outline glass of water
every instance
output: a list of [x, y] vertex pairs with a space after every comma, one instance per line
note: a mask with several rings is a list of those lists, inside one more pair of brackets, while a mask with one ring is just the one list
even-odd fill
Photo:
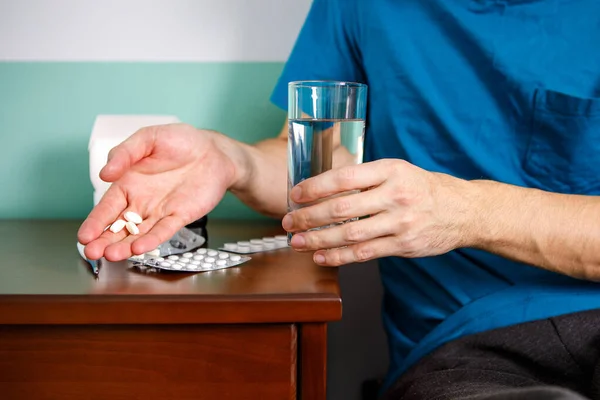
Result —
[[[304, 180], [335, 168], [363, 163], [363, 148], [367, 102], [367, 86], [361, 83], [330, 81], [298, 81], [289, 83], [288, 90], [288, 212], [293, 211], [312, 204], [295, 204], [290, 197], [291, 189]], [[288, 234], [289, 241], [292, 235]], [[335, 196], [347, 194], [343, 193]]]

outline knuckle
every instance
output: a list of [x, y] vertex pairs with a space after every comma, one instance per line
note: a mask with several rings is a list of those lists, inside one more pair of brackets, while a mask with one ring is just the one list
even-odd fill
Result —
[[315, 197], [318, 193], [317, 188], [315, 184], [312, 179], [303, 182], [298, 185], [302, 190], [302, 197], [308, 198], [311, 199]]
[[355, 177], [355, 168], [354, 168], [350, 166], [346, 166], [338, 169], [335, 177], [336, 179], [339, 184], [343, 184], [349, 181], [352, 181]]
[[348, 223], [345, 232], [345, 241], [350, 242], [358, 242], [364, 240], [366, 234], [365, 230], [361, 226], [356, 224], [350, 223], [349, 225]]
[[335, 266], [339, 266], [343, 264], [341, 255], [341, 251], [335, 250], [337, 251], [331, 251], [329, 257], [329, 264]]
[[292, 213], [294, 225], [302, 229], [304, 229], [310, 227], [311, 222], [311, 218], [309, 213], [303, 212], [297, 212], [293, 214]]
[[373, 255], [373, 250], [371, 246], [367, 245], [362, 245], [364, 246], [356, 246], [353, 251], [354, 258], [356, 262], [361, 262], [369, 260]]
[[332, 215], [335, 218], [344, 218], [348, 217], [348, 213], [351, 209], [352, 205], [348, 198], [339, 198], [341, 199], [336, 200], [333, 206]]
[[310, 249], [320, 249], [324, 248], [324, 241], [320, 234], [316, 232], [304, 236], [307, 243], [307, 247]]

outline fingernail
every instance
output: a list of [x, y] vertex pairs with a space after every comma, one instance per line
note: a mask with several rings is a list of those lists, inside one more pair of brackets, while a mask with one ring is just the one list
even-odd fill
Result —
[[299, 248], [304, 248], [306, 244], [306, 241], [303, 235], [297, 234], [293, 236], [291, 242], [292, 247]]
[[291, 196], [292, 200], [298, 202], [301, 198], [302, 191], [301, 187], [297, 186], [293, 188], [291, 192]]
[[282, 223], [282, 227], [287, 231], [291, 230], [291, 229], [293, 226], [293, 218], [291, 217], [292, 216], [288, 214], [283, 218]]
[[325, 262], [325, 257], [321, 254], [316, 254], [314, 257], [314, 259], [315, 263], [320, 264], [324, 264]]

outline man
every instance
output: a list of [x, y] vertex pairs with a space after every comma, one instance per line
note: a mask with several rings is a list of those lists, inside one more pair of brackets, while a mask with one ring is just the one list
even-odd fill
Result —
[[[278, 137], [249, 147], [219, 134], [182, 125], [143, 129], [112, 151], [100, 177], [114, 184], [81, 227], [79, 235], [89, 257], [118, 260], [153, 249], [182, 226], [211, 211], [228, 189], [260, 212], [282, 218], [285, 230], [297, 232], [365, 214], [372, 217], [326, 230], [295, 234], [292, 246], [299, 251], [313, 251], [316, 264], [335, 266], [378, 258], [385, 290], [384, 319], [392, 362], [383, 391], [389, 398], [421, 399], [600, 398], [598, 380], [600, 324], [600, 290], [600, 224], [600, 182], [596, 160], [600, 150], [600, 4], [597, 0], [316, 0], [273, 95], [273, 102], [285, 109], [287, 81], [314, 79], [357, 81], [369, 84], [369, 115], [364, 165], [324, 173], [297, 186], [291, 194], [295, 202], [309, 202], [349, 189], [371, 189], [337, 198], [286, 215], [286, 127]], [[145, 216], [140, 236], [106, 233], [102, 229], [130, 208]]]

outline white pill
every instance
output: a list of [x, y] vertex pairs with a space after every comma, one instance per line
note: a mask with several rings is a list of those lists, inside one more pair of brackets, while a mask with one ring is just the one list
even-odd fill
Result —
[[124, 215], [124, 217], [126, 220], [135, 224], [141, 224], [143, 220], [142, 221], [142, 217], [138, 214], [132, 211], [127, 211]]
[[241, 246], [238, 248], [238, 252], [243, 254], [250, 253], [252, 252], [250, 248], [250, 246]]
[[161, 257], [157, 257], [155, 260], [158, 262], [162, 262], [166, 260], [165, 259]]
[[183, 254], [183, 257], [188, 258], [192, 258], [193, 256], [194, 255], [190, 252], [187, 252]]
[[184, 264], [180, 263], [176, 263], [172, 265], [172, 268], [178, 270], [182, 269], [184, 266]]
[[199, 249], [195, 252], [198, 254], [201, 254], [202, 255], [207, 253], [207, 249], [203, 248]]
[[160, 255], [160, 251], [159, 249], [155, 249], [151, 251], [146, 253], [147, 254], [150, 256], [155, 257], [159, 257]]
[[263, 246], [265, 250], [272, 250], [276, 248], [275, 243], [267, 242], [265, 242]]
[[232, 255], [230, 259], [231, 259], [231, 260], [236, 262], [241, 260], [241, 257], [238, 255]]
[[180, 261], [178, 262], [183, 263], [188, 263], [192, 260], [188, 258], [182, 258], [178, 260]]
[[252, 244], [250, 247], [250, 251], [255, 252], [259, 252], [263, 250], [263, 246], [262, 245]]
[[179, 258], [179, 257], [175, 255], [172, 255], [168, 256], [168, 259], [173, 261], [177, 261]]
[[200, 265], [201, 263], [200, 261], [196, 260], [192, 260], [190, 263], [190, 264], [195, 265]]
[[213, 257], [217, 255], [218, 253], [218, 251], [214, 250], [209, 250], [207, 253], [207, 255]]
[[227, 264], [227, 260], [221, 259], [219, 260], [217, 260], [216, 265], [221, 266], [223, 266]]
[[212, 263], [215, 262], [215, 258], [213, 257], [207, 257], [203, 260], [208, 263]]
[[170, 267], [171, 265], [171, 263], [165, 262], [164, 261], [159, 264], [162, 267]]
[[267, 243], [271, 242], [275, 242], [275, 238], [271, 237], [265, 237], [261, 240], [263, 240], [263, 242]]
[[275, 236], [275, 240], [278, 241], [286, 241], [287, 243], [287, 239], [288, 240], [286, 235], [277, 235], [279, 236]]
[[198, 265], [192, 264], [190, 263], [185, 265], [186, 269], [190, 270], [194, 270], [199, 268]]
[[213, 268], [213, 264], [211, 263], [203, 263], [202, 266], [202, 268], [207, 269], [211, 269]]
[[248, 241], [241, 241], [237, 242], [237, 245], [240, 246], [245, 247], [250, 246], [250, 242]]
[[224, 246], [225, 249], [228, 250], [233, 251], [237, 250], [237, 244], [235, 243], [225, 243]]
[[252, 239], [251, 241], [250, 239], [250, 244], [259, 245], [263, 244], [263, 240], [259, 239]]
[[197, 260], [199, 261], [204, 259], [204, 256], [202, 255], [195, 255], [194, 257], [193, 255], [193, 260]]
[[229, 255], [228, 253], [219, 253], [219, 259], [226, 259], [230, 256]]
[[111, 232], [116, 233], [120, 232], [125, 226], [127, 222], [121, 219], [119, 219], [113, 223], [110, 227]]
[[139, 234], [139, 229], [135, 223], [131, 222], [127, 222], [126, 225], [125, 225], [130, 234], [135, 235]]

